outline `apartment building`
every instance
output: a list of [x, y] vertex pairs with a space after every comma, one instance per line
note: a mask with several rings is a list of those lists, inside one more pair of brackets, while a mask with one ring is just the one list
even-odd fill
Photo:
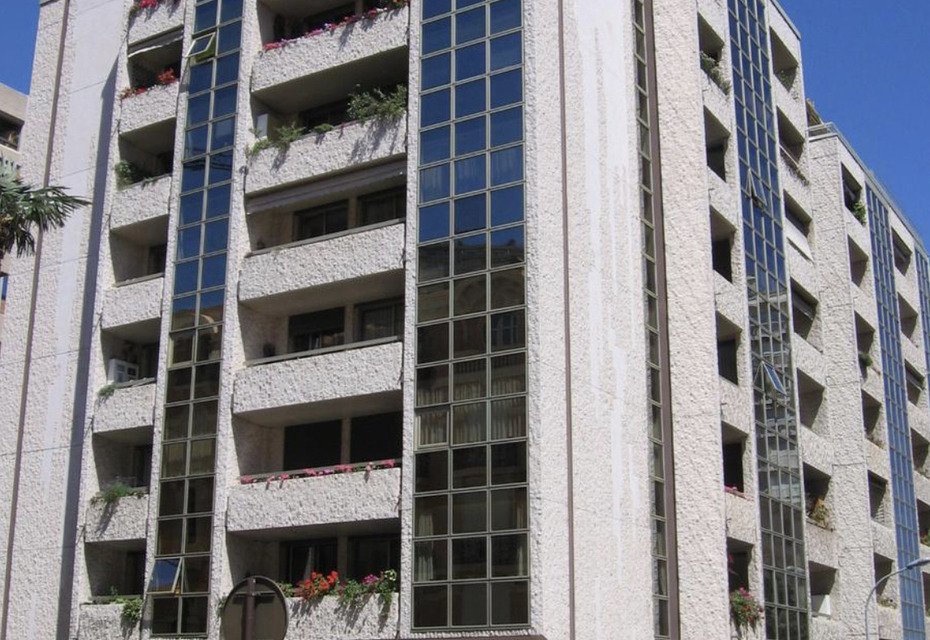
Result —
[[[928, 355], [930, 287], [926, 249], [899, 208], [834, 126], [822, 123], [806, 100], [799, 34], [777, 4], [760, 0], [628, 0], [355, 0], [43, 0], [23, 172], [28, 180], [45, 175], [93, 202], [44, 239], [39, 256], [12, 260], [7, 344], [0, 355], [3, 519], [3, 598], [0, 639], [222, 638], [226, 595], [247, 577], [267, 576], [286, 601], [288, 640], [412, 638], [763, 638], [775, 640], [865, 638], [864, 607], [875, 580], [930, 554]], [[870, 609], [873, 639], [924, 638], [928, 573], [916, 567], [881, 586]], [[332, 571], [382, 594], [354, 599], [315, 595]], [[764, 613], [754, 627], [732, 612], [741, 588], [758, 600]]]
[[[0, 84], [0, 166], [3, 170], [18, 171], [21, 165], [19, 147], [22, 130], [26, 113], [27, 97], [19, 92], [5, 85]], [[0, 257], [0, 338], [2, 338], [3, 320], [5, 313], [8, 282], [7, 277], [8, 265], [6, 259]]]

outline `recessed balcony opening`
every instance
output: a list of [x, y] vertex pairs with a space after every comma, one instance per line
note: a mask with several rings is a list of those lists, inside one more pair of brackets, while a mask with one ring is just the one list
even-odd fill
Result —
[[399, 459], [402, 453], [402, 414], [396, 413], [362, 416], [306, 425], [294, 425], [284, 429], [283, 446], [283, 469], [288, 470], [312, 469], [340, 464], [354, 464]]
[[753, 546], [747, 543], [730, 538], [726, 540], [727, 548], [728, 576], [728, 591], [731, 592], [742, 588], [751, 591], [750, 584], [750, 571], [752, 559]]
[[739, 354], [740, 332], [739, 328], [718, 314], [717, 319], [717, 338], [718, 372], [722, 378], [734, 384], [739, 384]]
[[99, 496], [128, 489], [137, 492], [141, 491], [146, 493], [150, 490], [152, 457], [152, 427], [137, 427], [137, 428], [94, 434], [92, 442]]
[[825, 400], [825, 388], [803, 372], [799, 370], [797, 371], [798, 383], [799, 407], [799, 420], [801, 424], [819, 435], [826, 435], [827, 427]]
[[814, 617], [833, 618], [833, 592], [836, 580], [836, 569], [816, 563], [809, 562], [809, 574], [811, 597], [811, 612]]
[[864, 427], [864, 431], [866, 438], [879, 446], [884, 447], [882, 436], [881, 422], [882, 414], [882, 404], [877, 400], [863, 391], [862, 396], [862, 407]]
[[800, 133], [783, 112], [779, 109], [777, 115], [779, 143], [783, 157], [790, 170], [803, 180], [806, 180], [801, 169], [801, 163], [803, 156], [806, 141], [804, 135]]
[[9, 117], [5, 115], [0, 115], [0, 146], [6, 147], [13, 150], [19, 150], [21, 132], [23, 127], [23, 123], [17, 119]]
[[[308, 189], [306, 193], [312, 197], [303, 199], [299, 203], [249, 216], [249, 228], [252, 250], [257, 251], [273, 247], [329, 238], [345, 234], [354, 230], [361, 230], [404, 219], [406, 215], [406, 183], [395, 178], [361, 186], [352, 191], [333, 194], [326, 194], [326, 190]], [[313, 194], [321, 192], [325, 195], [312, 198]]]
[[711, 210], [712, 261], [714, 270], [728, 281], [733, 282], [733, 245], [735, 238], [735, 228], [721, 215], [717, 211]]
[[148, 321], [102, 330], [101, 335], [101, 343], [107, 383], [115, 386], [137, 384], [152, 380], [157, 376], [160, 335], [159, 320], [153, 319]]
[[848, 244], [849, 248], [850, 266], [850, 276], [853, 283], [860, 288], [864, 288], [866, 281], [866, 276], [869, 271], [869, 262], [868, 255], [854, 243], [850, 240]]
[[392, 105], [402, 101], [401, 109], [406, 110], [406, 86], [408, 75], [408, 55], [406, 49], [397, 49], [361, 60], [321, 71], [312, 75], [269, 87], [253, 93], [252, 108], [257, 135], [270, 141], [283, 143], [311, 133], [321, 134], [365, 117], [357, 102], [353, 107], [353, 96], [367, 97], [381, 105]]
[[128, 55], [128, 68], [130, 84], [132, 89], [147, 88], [159, 85], [174, 84], [181, 76], [182, 45], [183, 33], [179, 30], [162, 36], [139, 43], [133, 46]]
[[88, 574], [90, 592], [94, 602], [103, 603], [110, 602], [116, 596], [141, 596], [144, 592], [145, 562], [145, 541], [131, 541], [133, 542], [91, 543], [85, 544], [85, 556]]
[[930, 478], [930, 470], [927, 466], [930, 461], [927, 454], [930, 453], [930, 443], [922, 434], [911, 428], [911, 434], [913, 461], [914, 470], [925, 477]]
[[[783, 191], [785, 219], [790, 225], [790, 227], [797, 231], [808, 243], [808, 252], [809, 248], [812, 220], [809, 213], [789, 194]], [[789, 235], [789, 240], [793, 239]]]
[[832, 529], [829, 494], [831, 477], [806, 464], [803, 469], [803, 480], [805, 496], [805, 503], [807, 518], [816, 525], [826, 529]]
[[905, 378], [908, 398], [909, 402], [919, 407], [923, 393], [925, 384], [925, 378], [908, 363], [905, 363]]
[[893, 257], [896, 269], [905, 276], [909, 271], [912, 260], [912, 250], [908, 247], [906, 242], [902, 239], [896, 231], [892, 230], [892, 239]]
[[362, 14], [372, 9], [376, 9], [386, 4], [380, 0], [321, 0], [309, 3], [302, 0], [263, 0], [258, 3], [259, 26], [263, 44], [298, 38], [332, 24], [338, 24], [348, 17]]
[[[923, 587], [924, 601], [924, 608], [925, 612], [930, 612], [930, 577], [927, 573], [921, 572], [922, 583]], [[924, 615], [930, 615], [929, 613]]]
[[744, 463], [746, 451], [746, 435], [728, 424], [722, 424], [723, 469], [724, 489], [729, 492], [733, 491], [745, 494], [746, 488], [744, 470]]
[[930, 506], [918, 499], [917, 502], [918, 526], [918, 532], [921, 544], [930, 548]]
[[875, 331], [869, 323], [858, 314], [855, 314], [855, 323], [859, 364], [861, 372], [864, 378], [874, 363], [873, 351], [875, 346]]
[[887, 526], [891, 524], [891, 520], [888, 503], [888, 489], [886, 481], [869, 472], [868, 477], [870, 512], [871, 519], [880, 524]]
[[799, 72], [799, 64], [788, 48], [776, 34], [774, 30], [770, 30], [770, 36], [773, 72], [780, 83], [790, 92], [792, 91], [798, 78]]
[[710, 80], [726, 93], [729, 93], [731, 86], [724, 63], [724, 57], [725, 49], [723, 40], [701, 15], [698, 20], [700, 66]]
[[705, 108], [704, 117], [706, 156], [707, 166], [725, 182], [727, 178], [726, 159], [730, 136], [729, 131]]
[[[873, 554], [873, 583], [889, 575], [894, 569], [894, 561], [891, 559], [878, 554]], [[891, 579], [883, 582], [876, 591], [876, 600], [879, 606], [888, 606], [888, 602], [893, 602], [893, 598], [897, 591], [895, 584], [897, 580]]]
[[842, 185], [844, 204], [846, 208], [858, 218], [861, 214], [862, 218], [858, 220], [864, 224], [865, 206], [862, 200], [863, 192], [861, 184], [854, 178], [849, 170], [844, 166], [842, 166]]
[[913, 343], [916, 344], [918, 340], [918, 328], [920, 325], [918, 312], [899, 294], [898, 299], [901, 330], [905, 337]]
[[119, 161], [113, 166], [118, 187], [122, 188], [171, 173], [174, 167], [175, 120], [170, 120], [154, 124], [121, 134], [119, 138]]
[[110, 233], [109, 240], [115, 283], [119, 285], [142, 279], [163, 275], [166, 267], [167, 235], [168, 216], [164, 215], [152, 219], [116, 230]]
[[817, 348], [820, 346], [821, 325], [818, 302], [813, 296], [792, 280], [791, 285], [792, 316], [795, 333]]

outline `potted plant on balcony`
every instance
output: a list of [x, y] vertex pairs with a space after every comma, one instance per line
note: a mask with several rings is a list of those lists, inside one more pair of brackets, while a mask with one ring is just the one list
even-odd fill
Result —
[[747, 628], [754, 630], [761, 619], [763, 615], [763, 608], [759, 603], [753, 594], [746, 589], [742, 587], [731, 592], [729, 597], [730, 601], [730, 614], [731, 620], [736, 629], [738, 634], [742, 637], [742, 631]]

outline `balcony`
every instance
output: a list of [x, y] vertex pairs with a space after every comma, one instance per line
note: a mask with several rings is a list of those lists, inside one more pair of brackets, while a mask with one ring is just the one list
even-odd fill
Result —
[[[327, 286], [335, 296], [339, 292], [336, 288], [343, 288], [347, 281], [363, 280], [374, 293], [385, 288], [383, 280], [393, 272], [398, 275], [402, 272], [405, 240], [403, 224], [393, 221], [362, 229], [346, 231], [335, 235], [305, 240], [255, 252], [244, 261], [239, 289], [240, 301], [247, 304], [277, 305], [278, 299], [298, 291]], [[314, 297], [326, 296], [325, 292], [316, 291]]]
[[[121, 334], [136, 333], [131, 325], [146, 325], [157, 324], [162, 314], [162, 309], [164, 278], [163, 274], [154, 274], [122, 283], [106, 291], [101, 324], [103, 329], [113, 329], [122, 328]], [[133, 340], [127, 335], [122, 335], [126, 340]]]
[[155, 380], [149, 379], [141, 381], [137, 381], [115, 385], [112, 394], [108, 397], [98, 399], [94, 416], [93, 426], [95, 434], [112, 434], [120, 431], [152, 427], [155, 402]]
[[261, 532], [268, 535], [289, 530], [365, 522], [375, 522], [395, 520], [400, 517], [399, 510], [401, 473], [399, 468], [331, 474], [325, 476], [265, 480], [256, 477], [255, 482], [232, 487], [229, 492], [227, 518], [227, 530], [231, 533]]
[[306, 135], [295, 142], [285, 151], [272, 148], [258, 152], [250, 161], [246, 184], [246, 194], [250, 195], [324, 176], [331, 173], [387, 161], [403, 156], [406, 152], [406, 116], [394, 119], [375, 119], [350, 123], [327, 133]]
[[101, 604], [85, 603], [80, 605], [80, 640], [106, 640], [118, 638], [126, 638], [127, 629], [122, 620], [122, 604]]
[[875, 554], [888, 558], [896, 558], [896, 547], [895, 532], [891, 525], [884, 525], [873, 520], [871, 523], [873, 550]]
[[145, 540], [147, 531], [147, 523], [149, 503], [149, 495], [127, 496], [118, 499], [108, 504], [102, 501], [93, 502], [89, 505], [86, 513], [85, 530], [85, 542], [92, 543], [113, 543]]
[[822, 387], [825, 387], [826, 381], [826, 367], [824, 355], [819, 351], [806, 340], [800, 337], [792, 341], [793, 355], [797, 370], [804, 372], [810, 378]]
[[296, 597], [288, 600], [290, 623], [287, 636], [288, 640], [388, 640], [397, 637], [399, 598], [396, 594], [390, 606], [384, 609], [378, 598], [372, 598], [358, 608], [347, 608], [339, 603], [337, 598], [325, 597], [311, 605]]
[[132, 45], [147, 39], [175, 30], [183, 28], [186, 2], [182, 0], [163, 0], [158, 6], [152, 9], [142, 9], [129, 18], [128, 43]]
[[757, 530], [758, 510], [754, 501], [746, 497], [727, 491], [725, 495], [727, 530], [727, 537], [742, 542], [755, 546], [757, 539]]
[[176, 119], [180, 82], [164, 85], [156, 85], [149, 88], [143, 93], [126, 97], [121, 100], [120, 119], [120, 132], [129, 132], [167, 121]]
[[162, 216], [167, 218], [171, 194], [171, 175], [165, 175], [154, 180], [138, 183], [130, 187], [114, 191], [111, 211], [110, 228], [114, 230], [149, 221]]
[[259, 99], [271, 93], [270, 88], [280, 85], [279, 91], [289, 91], [288, 83], [344, 65], [392, 51], [406, 55], [409, 15], [409, 8], [404, 8], [383, 12], [372, 18], [363, 18], [354, 23], [278, 43], [266, 43], [266, 49], [256, 61], [253, 67], [252, 89]]
[[402, 367], [403, 345], [397, 338], [383, 338], [323, 349], [251, 361], [248, 367], [238, 373], [234, 383], [233, 413], [268, 426], [280, 426], [296, 423], [311, 417], [313, 412], [347, 410], [354, 405], [371, 404], [374, 413], [385, 403], [385, 399], [396, 395], [402, 388]]
[[808, 518], [806, 524], [805, 533], [807, 548], [807, 557], [808, 561], [834, 568], [838, 567], [838, 559], [836, 535], [832, 529], [823, 527]]

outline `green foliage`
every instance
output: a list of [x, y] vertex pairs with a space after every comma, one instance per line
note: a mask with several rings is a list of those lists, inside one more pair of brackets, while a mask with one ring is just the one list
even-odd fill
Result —
[[116, 388], [115, 384], [110, 383], [104, 386], [98, 392], [98, 396], [101, 400], [105, 400], [112, 396], [115, 392]]
[[[261, 137], [256, 140], [252, 147], [247, 150], [247, 156], [251, 157], [266, 149], [275, 148], [282, 153], [286, 153], [291, 145], [306, 134], [306, 129], [294, 122], [279, 127], [267, 137]], [[253, 134], [257, 133], [253, 129]]]
[[813, 522], [825, 528], [829, 527], [829, 512], [826, 506], [820, 502], [810, 511], [809, 516]]
[[869, 353], [864, 351], [859, 351], [859, 361], [861, 366], [866, 369], [870, 368], [873, 364], [873, 358]]
[[41, 232], [63, 227], [70, 213], [89, 202], [79, 197], [67, 195], [62, 187], [54, 186], [39, 188], [25, 184], [11, 171], [0, 171], [0, 257], [11, 252], [15, 247], [17, 255], [32, 254], [35, 249], [35, 239], [33, 234], [36, 228]]
[[350, 121], [361, 121], [371, 119], [394, 119], [403, 115], [407, 108], [408, 90], [406, 85], [401, 84], [396, 86], [391, 93], [386, 93], [379, 88], [364, 92], [351, 94], [349, 98], [349, 105], [347, 115]]
[[143, 600], [139, 597], [134, 597], [128, 598], [119, 596], [114, 599], [114, 604], [122, 604], [121, 615], [121, 619], [124, 624], [133, 628], [138, 625], [142, 618], [143, 614]]
[[897, 604], [895, 600], [889, 597], [885, 596], [879, 596], [877, 600], [879, 606], [892, 609], [896, 609], [898, 608]]
[[150, 176], [139, 167], [131, 162], [124, 160], [114, 164], [114, 170], [117, 180], [117, 187], [124, 188], [142, 181]]
[[762, 617], [763, 609], [758, 602], [753, 594], [743, 588], [730, 592], [730, 616], [733, 623], [739, 630], [748, 627], [754, 630]]
[[115, 503], [119, 500], [124, 497], [132, 496], [138, 498], [145, 495], [145, 490], [138, 488], [132, 488], [124, 483], [118, 481], [111, 484], [105, 489], [91, 499], [91, 504], [101, 504], [110, 505]]
[[324, 134], [331, 131], [335, 129], [335, 126], [329, 123], [322, 123], [317, 125], [312, 128], [313, 133], [320, 134]]
[[381, 572], [379, 576], [369, 575], [359, 582], [353, 579], [341, 583], [337, 591], [340, 604], [349, 607], [356, 607], [362, 605], [372, 594], [381, 597], [382, 611], [387, 611], [392, 603], [394, 594], [397, 588], [397, 572], [389, 569]]
[[731, 89], [731, 85], [725, 74], [719, 61], [715, 58], [702, 51], [700, 54], [700, 64], [702, 69], [708, 76], [724, 93], [729, 94]]
[[920, 541], [922, 545], [930, 546], [930, 530], [929, 530], [922, 534]]
[[863, 202], [860, 200], [854, 204], [852, 212], [855, 218], [863, 225], [865, 225], [867, 221], [867, 210]]
[[294, 597], [294, 587], [290, 583], [282, 582], [276, 582], [283, 595], [288, 598]]

